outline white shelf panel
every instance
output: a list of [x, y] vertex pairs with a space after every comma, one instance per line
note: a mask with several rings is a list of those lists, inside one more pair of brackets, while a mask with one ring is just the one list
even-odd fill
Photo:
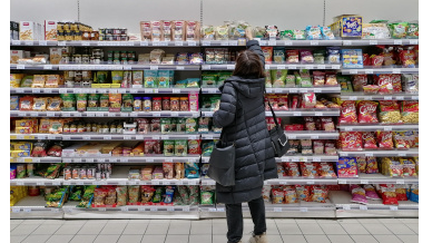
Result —
[[10, 160], [11, 163], [58, 163], [62, 161], [62, 158], [60, 157], [11, 157]]
[[341, 91], [341, 87], [339, 86], [330, 86], [326, 87], [324, 86], [321, 86], [317, 87], [299, 87], [279, 88], [266, 88], [266, 92], [268, 93], [281, 94], [285, 94], [289, 93], [298, 94], [309, 92], [320, 93], [331, 93], [329, 94], [335, 93], [339, 94]]
[[119, 112], [97, 111], [86, 111], [82, 112], [76, 111], [53, 111], [55, 112], [45, 111], [41, 112], [35, 111], [23, 111], [13, 110], [9, 112], [11, 117], [200, 117], [200, 111], [160, 111], [138, 112]]
[[[308, 116], [339, 116], [340, 114], [340, 109], [294, 109], [296, 110], [281, 111], [277, 111], [279, 110], [274, 111], [277, 117], [294, 117], [299, 116], [297, 117]], [[266, 111], [266, 116], [270, 117], [272, 115], [271, 111]]]
[[356, 125], [341, 125], [337, 127], [341, 131], [376, 131], [381, 130], [388, 131], [409, 130], [419, 130], [419, 125], [417, 124], [412, 124], [404, 125], [406, 124], [396, 125], [379, 124], [373, 125], [363, 124], [360, 124]]
[[339, 132], [335, 131], [328, 132], [324, 131], [285, 131], [286, 136], [287, 134], [288, 139], [338, 139], [339, 137]]
[[419, 41], [418, 39], [363, 39], [361, 40], [343, 40], [342, 42], [343, 46], [359, 46], [378, 45], [418, 45]]
[[302, 64], [298, 63], [300, 64], [265, 64], [265, 69], [270, 70], [286, 70], [286, 69], [290, 70], [294, 70], [307, 69], [312, 70], [310, 69], [329, 70], [337, 70], [341, 69], [341, 65], [339, 64], [325, 64], [321, 63], [321, 64], [316, 63], [310, 64]]
[[284, 46], [288, 47], [293, 46], [341, 46], [342, 44], [342, 40], [260, 40], [260, 45], [263, 46]]
[[300, 154], [298, 155], [291, 155], [283, 156], [279, 158], [276, 158], [276, 162], [337, 162], [339, 158], [336, 154], [335, 156], [329, 155], [319, 155], [305, 156]]
[[88, 93], [107, 94], [111, 93], [134, 94], [187, 94], [201, 91], [199, 88], [174, 88], [176, 87], [168, 88], [141, 88], [143, 87], [135, 88], [90, 88], [92, 87], [85, 88], [81, 88], [78, 87], [74, 88], [10, 88], [11, 94], [53, 94], [70, 93], [75, 94]]
[[304, 178], [298, 177], [300, 178], [295, 178], [285, 177], [287, 178], [282, 178], [266, 180], [263, 185], [335, 185], [338, 183], [337, 178], [330, 179], [322, 178], [324, 179], [318, 178]]
[[420, 183], [418, 177], [394, 177], [386, 176], [382, 174], [379, 173], [375, 174], [370, 174], [360, 173], [358, 177], [354, 178], [338, 178], [338, 184], [416, 184]]
[[19, 200], [15, 205], [10, 207], [11, 212], [10, 214], [10, 218], [18, 219], [19, 218], [40, 218], [59, 219], [63, 217], [63, 212], [62, 208], [51, 208], [45, 207], [46, 202], [42, 196], [28, 196]]
[[377, 150], [357, 151], [338, 151], [340, 157], [353, 157], [358, 156], [377, 157], [415, 157], [419, 155], [419, 153], [418, 149], [411, 149], [407, 150]]

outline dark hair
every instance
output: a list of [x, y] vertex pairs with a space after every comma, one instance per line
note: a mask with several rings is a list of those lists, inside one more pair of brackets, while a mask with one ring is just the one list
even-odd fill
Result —
[[265, 76], [264, 67], [263, 69], [263, 64], [259, 56], [255, 53], [252, 51], [246, 50], [239, 53], [236, 60], [235, 71], [234, 69], [233, 75], [245, 78], [247, 77], [252, 78], [264, 78]]

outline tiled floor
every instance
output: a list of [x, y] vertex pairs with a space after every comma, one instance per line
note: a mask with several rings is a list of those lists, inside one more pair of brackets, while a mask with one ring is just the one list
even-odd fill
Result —
[[[10, 243], [67, 243], [152, 243], [226, 243], [225, 233], [227, 228], [225, 219], [208, 219], [206, 220], [10, 220]], [[328, 219], [267, 219], [268, 237], [270, 243], [417, 243], [419, 238], [418, 219], [409, 219], [405, 218], [393, 219], [340, 219], [336, 220]], [[251, 219], [245, 218], [245, 226], [243, 242], [247, 242], [253, 227]]]

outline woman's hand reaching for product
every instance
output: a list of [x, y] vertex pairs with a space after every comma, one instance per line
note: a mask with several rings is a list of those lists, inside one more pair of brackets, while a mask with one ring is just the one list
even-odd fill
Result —
[[252, 40], [253, 38], [252, 29], [251, 27], [247, 27], [245, 30], [245, 36], [247, 40]]

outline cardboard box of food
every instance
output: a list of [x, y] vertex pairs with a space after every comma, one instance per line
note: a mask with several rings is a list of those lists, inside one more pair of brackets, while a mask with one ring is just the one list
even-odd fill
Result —
[[47, 40], [57, 40], [57, 21], [55, 20], [45, 20], [44, 23], [44, 39]]
[[13, 64], [18, 64], [18, 60], [24, 58], [25, 58], [25, 51], [23, 50], [10, 50], [10, 63]]
[[22, 40], [37, 40], [37, 25], [35, 22], [29, 21], [20, 21], [20, 25], [19, 30], [20, 30], [19, 35], [19, 39]]

